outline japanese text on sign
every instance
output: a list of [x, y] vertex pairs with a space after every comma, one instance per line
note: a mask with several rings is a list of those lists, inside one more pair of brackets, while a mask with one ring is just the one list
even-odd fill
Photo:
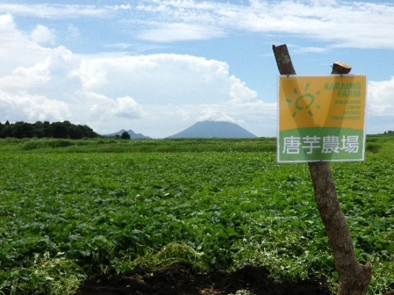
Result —
[[284, 137], [283, 148], [282, 153], [287, 154], [299, 154], [302, 150], [306, 152], [306, 154], [312, 154], [314, 150], [320, 150], [320, 152], [324, 154], [345, 152], [348, 153], [357, 153], [359, 149], [359, 136], [343, 136], [340, 141], [338, 136], [326, 136], [322, 138], [317, 136], [313, 136], [297, 137], [291, 136], [289, 137]]

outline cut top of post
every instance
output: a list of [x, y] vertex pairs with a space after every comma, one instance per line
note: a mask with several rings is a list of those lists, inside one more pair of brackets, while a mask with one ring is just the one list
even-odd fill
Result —
[[352, 67], [349, 65], [343, 62], [339, 61], [333, 63], [332, 70], [331, 74], [347, 74], [351, 71]]

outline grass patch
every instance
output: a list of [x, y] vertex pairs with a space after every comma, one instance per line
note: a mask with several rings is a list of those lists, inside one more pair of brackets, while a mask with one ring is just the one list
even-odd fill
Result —
[[194, 270], [200, 273], [206, 272], [211, 268], [207, 265], [202, 258], [203, 253], [198, 252], [194, 249], [188, 245], [184, 243], [175, 242], [171, 242], [157, 251], [157, 250], [150, 248], [145, 249], [143, 255], [138, 257], [130, 263], [130, 269], [131, 269], [138, 265], [139, 266], [146, 269], [156, 270], [165, 268], [171, 265], [176, 262], [183, 262], [191, 264]]
[[46, 294], [71, 295], [75, 293], [83, 279], [86, 278], [81, 269], [76, 263], [64, 257], [64, 253], [59, 253], [54, 257], [50, 257], [50, 254], [47, 252], [43, 254], [35, 253], [34, 258], [29, 267], [16, 267], [7, 272], [0, 272], [1, 283], [0, 286], [0, 294], [8, 294], [12, 295], [27, 294]]

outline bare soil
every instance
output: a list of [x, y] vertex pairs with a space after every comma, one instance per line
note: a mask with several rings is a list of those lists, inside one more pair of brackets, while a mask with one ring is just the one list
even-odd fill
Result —
[[136, 268], [129, 272], [122, 274], [110, 274], [102, 275], [86, 280], [80, 287], [77, 295], [98, 295], [102, 294], [109, 295], [127, 295], [131, 294], [150, 295], [217, 295], [234, 294], [239, 290], [248, 290], [258, 295], [332, 295], [327, 286], [321, 279], [312, 279], [291, 283], [284, 283], [278, 284], [274, 282], [268, 277], [269, 273], [263, 268], [258, 267], [246, 266], [230, 274], [217, 272], [206, 274], [199, 274], [194, 272], [189, 264], [183, 263], [177, 263], [158, 271], [151, 271], [140, 268]]

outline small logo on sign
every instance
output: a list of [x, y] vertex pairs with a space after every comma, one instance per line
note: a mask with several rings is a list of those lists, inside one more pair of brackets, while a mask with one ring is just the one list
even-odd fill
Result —
[[[298, 113], [305, 111], [311, 116], [315, 115], [314, 114], [312, 110], [312, 108], [315, 104], [316, 96], [320, 94], [320, 91], [318, 91], [314, 94], [310, 93], [306, 93], [299, 96], [294, 99], [288, 98], [287, 97], [286, 102], [290, 104], [294, 104], [296, 111], [292, 113], [292, 117], [295, 118]], [[295, 88], [294, 87], [293, 92], [295, 95], [299, 95], [299, 91]], [[309, 83], [306, 83], [304, 92], [307, 91], [310, 85]], [[316, 105], [315, 107], [316, 109], [320, 109], [320, 105]]]

